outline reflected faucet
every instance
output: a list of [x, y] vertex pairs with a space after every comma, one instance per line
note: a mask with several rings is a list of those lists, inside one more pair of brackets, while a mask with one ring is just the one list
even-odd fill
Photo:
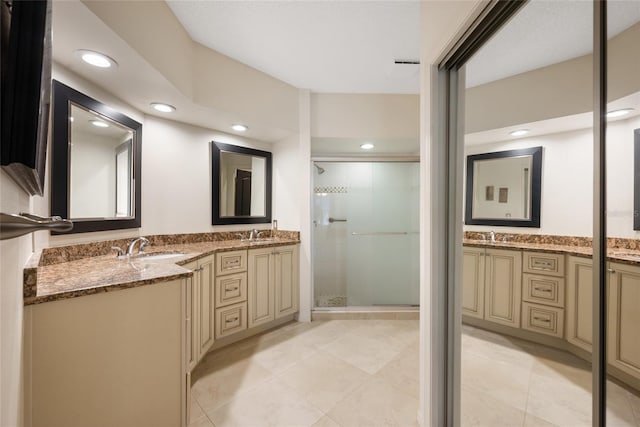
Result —
[[138, 251], [138, 253], [142, 253], [144, 251], [144, 247], [149, 244], [150, 244], [150, 242], [147, 238], [143, 237], [139, 237], [131, 241], [127, 246], [127, 250], [126, 252], [127, 256], [132, 256], [136, 243], [141, 242]]
[[492, 229], [489, 233], [490, 237], [490, 239], [491, 243], [495, 243], [496, 242], [495, 233]]
[[262, 232], [256, 229], [252, 229], [250, 232], [249, 236], [249, 240], [251, 241], [256, 240], [259, 238]]

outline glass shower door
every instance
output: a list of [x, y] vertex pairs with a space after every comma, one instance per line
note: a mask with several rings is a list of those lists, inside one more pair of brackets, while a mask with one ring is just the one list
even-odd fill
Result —
[[415, 162], [315, 162], [314, 190], [314, 302], [316, 307], [379, 306], [410, 306], [419, 304], [419, 217], [419, 164]]

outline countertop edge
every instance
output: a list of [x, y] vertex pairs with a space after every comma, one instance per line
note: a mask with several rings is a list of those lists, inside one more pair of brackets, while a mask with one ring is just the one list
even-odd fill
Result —
[[[23, 304], [26, 306], [96, 294], [162, 283], [192, 276], [193, 272], [187, 269], [182, 273], [172, 273], [147, 279], [127, 281], [98, 285], [91, 285], [81, 288], [38, 295], [38, 269], [46, 266], [36, 267], [30, 261], [23, 270]], [[300, 239], [291, 239], [281, 238], [276, 241], [237, 241], [238, 245], [201, 251], [187, 252], [187, 257], [169, 265], [182, 267], [184, 265], [218, 253], [225, 252], [295, 245], [300, 245]], [[161, 252], [163, 248], [169, 248], [176, 245], [166, 245], [164, 246], [156, 246], [148, 253]], [[61, 266], [68, 263], [60, 263], [54, 265]], [[200, 242], [195, 244], [206, 244], [209, 242]]]

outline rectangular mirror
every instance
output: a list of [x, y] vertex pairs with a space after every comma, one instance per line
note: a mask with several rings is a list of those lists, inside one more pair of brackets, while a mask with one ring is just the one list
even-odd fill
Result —
[[465, 223], [476, 225], [511, 226], [528, 227], [540, 227], [541, 166], [542, 162], [542, 146], [524, 149], [504, 151], [467, 156], [466, 202], [465, 211]]
[[640, 230], [640, 129], [635, 129], [634, 132], [634, 210], [633, 214], [634, 216], [633, 223], [634, 225], [633, 230]]
[[212, 177], [212, 224], [232, 224], [265, 223], [271, 222], [271, 153], [263, 151], [220, 143], [213, 141], [212, 146], [212, 164], [213, 168]]
[[73, 232], [99, 231], [140, 227], [140, 180], [136, 178], [140, 172], [141, 134], [141, 124], [101, 103], [55, 80], [53, 86], [54, 111], [53, 116], [52, 191], [51, 214], [71, 219], [75, 222]]

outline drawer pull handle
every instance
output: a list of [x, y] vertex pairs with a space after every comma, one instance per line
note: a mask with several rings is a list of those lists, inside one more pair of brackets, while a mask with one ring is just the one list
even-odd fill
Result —
[[238, 321], [240, 319], [237, 317], [232, 319], [228, 319], [227, 318], [226, 323], [230, 323]]
[[552, 291], [551, 289], [547, 289], [538, 287], [535, 287], [534, 290], [547, 293], [551, 293]]
[[239, 287], [235, 286], [237, 287], [229, 288], [227, 286], [226, 291], [234, 291], [239, 289]]
[[607, 270], [608, 272], [613, 274], [613, 273], [617, 272], [613, 269], [609, 268]]
[[534, 320], [543, 321], [541, 322], [550, 323], [551, 321], [551, 320], [546, 318], [542, 318], [540, 317], [534, 316]]

